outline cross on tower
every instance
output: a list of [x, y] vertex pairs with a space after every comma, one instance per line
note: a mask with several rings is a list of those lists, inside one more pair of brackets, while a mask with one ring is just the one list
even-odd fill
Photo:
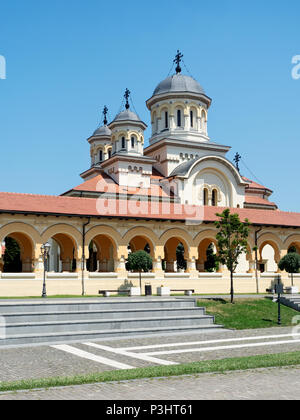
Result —
[[176, 63], [177, 64], [176, 71], [177, 74], [182, 72], [180, 71], [182, 70], [180, 66], [181, 60], [182, 62], [183, 55], [178, 49], [177, 51], [177, 55], [175, 56], [174, 63]]
[[104, 125], [107, 125], [107, 121], [108, 123], [107, 119], [108, 109], [105, 105], [103, 111], [104, 121], [103, 119]]
[[234, 160], [234, 161], [236, 165], [236, 169], [237, 167], [238, 172], [240, 172], [239, 163], [241, 159], [241, 155], [240, 157], [239, 153], [236, 153]]
[[126, 101], [125, 108], [128, 110], [130, 107], [129, 103], [129, 99], [131, 92], [127, 89], [126, 89], [124, 97], [125, 97]]

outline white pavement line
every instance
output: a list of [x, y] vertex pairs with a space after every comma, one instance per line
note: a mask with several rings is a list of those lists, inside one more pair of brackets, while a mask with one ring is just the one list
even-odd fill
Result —
[[230, 342], [234, 342], [254, 340], [270, 339], [277, 338], [281, 338], [295, 336], [300, 336], [300, 333], [292, 333], [288, 334], [271, 335], [263, 336], [255, 336], [235, 338], [224, 339], [212, 340], [201, 341], [180, 343], [172, 343], [153, 345], [142, 346], [130, 347], [126, 347], [120, 349], [122, 350], [128, 351], [160, 348], [173, 347], [178, 347], [194, 345], [210, 344]]
[[240, 345], [226, 346], [212, 347], [208, 347], [200, 348], [175, 350], [165, 351], [151, 352], [147, 353], [143, 353], [143, 355], [161, 355], [178, 354], [182, 353], [201, 352], [205, 352], [221, 350], [225, 350], [245, 348], [256, 347], [272, 346], [286, 344], [291, 344], [300, 343], [300, 340], [285, 340], [287, 341], [281, 340], [283, 341], [278, 341], [258, 343], [253, 343]]
[[93, 354], [68, 345], [56, 345], [54, 346], [50, 346], [53, 348], [70, 353], [79, 357], [87, 359], [106, 365], [117, 368], [118, 369], [125, 369], [123, 370], [131, 369], [135, 369], [135, 367], [125, 364], [106, 358], [98, 356]]
[[89, 342], [90, 343], [82, 343], [85, 345], [99, 349], [109, 352], [110, 352], [141, 360], [146, 361], [157, 364], [164, 365], [177, 365], [177, 363], [175, 362], [168, 361], [155, 358], [144, 354], [127, 352], [127, 351], [118, 348], [114, 348]]

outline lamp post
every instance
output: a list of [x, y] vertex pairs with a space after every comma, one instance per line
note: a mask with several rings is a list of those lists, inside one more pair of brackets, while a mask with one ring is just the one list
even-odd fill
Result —
[[46, 276], [47, 266], [46, 266], [50, 250], [51, 247], [49, 243], [48, 243], [41, 245], [41, 252], [43, 260], [44, 269], [43, 278], [43, 285], [42, 298], [46, 298], [47, 297], [46, 286]]

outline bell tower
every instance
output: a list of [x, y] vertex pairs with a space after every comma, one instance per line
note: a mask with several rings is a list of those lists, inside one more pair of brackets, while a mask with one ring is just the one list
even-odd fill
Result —
[[136, 113], [131, 110], [129, 102], [130, 92], [127, 88], [124, 95], [125, 101], [125, 110], [121, 111], [109, 125], [111, 131], [112, 149], [112, 155], [110, 159], [102, 163], [102, 167], [108, 175], [112, 177], [118, 184], [124, 186], [150, 188], [150, 178], [152, 174], [152, 164], [156, 162], [151, 158], [144, 156], [144, 132], [147, 126], [139, 117]]

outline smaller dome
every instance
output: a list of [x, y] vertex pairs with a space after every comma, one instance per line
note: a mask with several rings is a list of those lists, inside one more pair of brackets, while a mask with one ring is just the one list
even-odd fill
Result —
[[104, 136], [106, 137], [111, 136], [112, 132], [111, 131], [108, 127], [109, 126], [105, 125], [101, 127], [96, 130], [93, 134], [93, 136], [97, 137], [98, 136]]
[[131, 121], [142, 122], [138, 115], [128, 109], [126, 109], [118, 114], [113, 121], [113, 122], [122, 121]]
[[167, 93], [173, 93], [178, 92], [193, 93], [205, 95], [205, 91], [196, 80], [189, 76], [183, 75], [180, 73], [169, 77], [162, 81], [156, 88], [153, 94], [153, 96], [162, 94]]

